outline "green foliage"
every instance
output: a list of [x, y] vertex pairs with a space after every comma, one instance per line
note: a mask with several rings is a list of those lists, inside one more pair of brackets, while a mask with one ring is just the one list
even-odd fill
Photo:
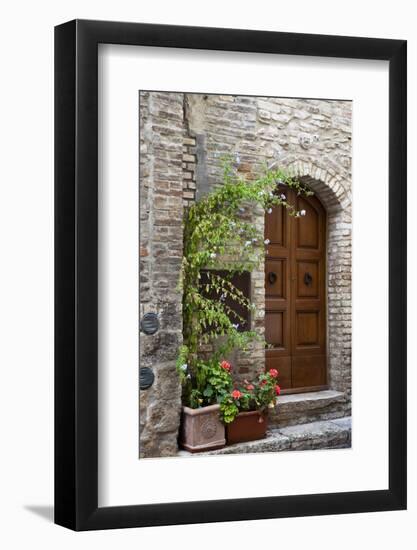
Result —
[[231, 423], [235, 419], [239, 412], [239, 407], [240, 403], [231, 396], [231, 394], [225, 395], [220, 404], [220, 417], [225, 424]]
[[177, 363], [177, 369], [182, 383], [183, 391], [183, 399], [188, 406], [195, 408], [219, 403], [226, 394], [231, 391], [232, 385], [231, 368], [230, 364], [225, 361], [220, 363], [214, 359], [203, 361], [197, 358], [196, 368], [190, 369], [188, 364], [182, 361], [189, 356], [185, 346], [182, 346]]
[[[248, 181], [238, 174], [230, 157], [223, 160], [223, 185], [186, 210], [184, 220], [184, 249], [180, 285], [183, 295], [183, 331], [184, 345], [181, 349], [177, 364], [183, 387], [183, 403], [189, 406], [196, 407], [217, 402], [226, 390], [226, 381], [221, 373], [220, 361], [233, 349], [247, 349], [250, 342], [259, 337], [254, 331], [240, 332], [237, 327], [244, 320], [225, 303], [227, 298], [249, 310], [254, 310], [253, 304], [231, 282], [233, 275], [255, 269], [265, 258], [265, 247], [264, 236], [255, 226], [250, 218], [250, 212], [257, 205], [270, 213], [273, 206], [282, 205], [288, 209], [291, 215], [299, 216], [293, 205], [289, 204], [284, 193], [278, 190], [278, 185], [286, 185], [300, 194], [308, 195], [312, 192], [284, 170], [267, 170], [256, 180]], [[200, 345], [217, 342], [211, 361], [205, 362], [197, 357]], [[206, 283], [202, 289], [201, 273], [203, 269], [208, 271]], [[222, 276], [209, 270], [226, 271], [228, 275]], [[209, 298], [213, 291], [217, 299]]]
[[263, 373], [258, 376], [257, 380], [251, 383], [246, 380], [244, 386], [236, 388], [231, 392], [224, 394], [220, 404], [220, 416], [223, 422], [227, 424], [232, 422], [241, 411], [250, 411], [257, 410], [264, 412], [269, 408], [275, 406], [276, 400], [281, 391], [277, 381], [278, 373], [275, 369], [271, 369], [267, 373]]

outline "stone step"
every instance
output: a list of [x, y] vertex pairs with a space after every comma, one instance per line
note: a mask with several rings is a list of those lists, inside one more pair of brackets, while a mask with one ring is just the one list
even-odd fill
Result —
[[324, 390], [322, 391], [301, 393], [297, 394], [281, 395], [278, 399], [276, 407], [273, 411], [269, 411], [269, 424], [271, 428], [278, 428], [311, 422], [325, 420], [329, 420], [346, 416], [350, 414], [350, 403], [343, 392], [332, 390]]
[[193, 454], [186, 451], [179, 451], [178, 456], [187, 456], [185, 457], [254, 453], [309, 450], [318, 449], [326, 449], [349, 448], [351, 445], [351, 417], [337, 419], [328, 421], [319, 421], [276, 429], [269, 429], [264, 439], [248, 442], [233, 444], [217, 450], [206, 452]]

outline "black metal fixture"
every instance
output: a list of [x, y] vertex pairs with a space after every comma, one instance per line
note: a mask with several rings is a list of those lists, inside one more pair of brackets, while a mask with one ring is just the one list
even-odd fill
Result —
[[153, 372], [151, 368], [147, 367], [141, 367], [139, 373], [139, 385], [141, 390], [145, 390], [152, 386], [155, 377]]
[[269, 272], [267, 276], [268, 278], [269, 283], [272, 285], [277, 281], [277, 276], [275, 272]]
[[313, 278], [311, 274], [308, 272], [307, 271], [304, 275], [304, 281], [305, 285], [310, 286], [312, 282]]
[[144, 315], [140, 323], [140, 329], [144, 334], [148, 335], [152, 335], [156, 333], [159, 329], [159, 320], [157, 314], [152, 312], [149, 312]]

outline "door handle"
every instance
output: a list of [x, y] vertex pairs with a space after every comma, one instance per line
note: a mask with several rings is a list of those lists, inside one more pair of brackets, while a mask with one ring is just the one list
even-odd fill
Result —
[[269, 272], [267, 276], [268, 278], [268, 280], [271, 285], [275, 284], [276, 280], [277, 280], [277, 276], [275, 272]]
[[312, 275], [308, 272], [307, 271], [304, 275], [304, 282], [307, 286], [311, 285], [313, 279]]

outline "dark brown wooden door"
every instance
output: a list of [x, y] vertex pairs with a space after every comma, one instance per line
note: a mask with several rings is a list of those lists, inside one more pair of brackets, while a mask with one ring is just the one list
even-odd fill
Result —
[[287, 209], [281, 206], [273, 208], [272, 213], [265, 213], [265, 239], [269, 239], [265, 264], [265, 339], [270, 346], [266, 350], [266, 369], [275, 368], [279, 371], [280, 387], [287, 392], [292, 392], [325, 388], [327, 383], [326, 354], [326, 298], [325, 294], [326, 252], [326, 216], [324, 208], [316, 197], [298, 197], [294, 191], [284, 189], [288, 202], [294, 205], [298, 211], [306, 210], [305, 216], [297, 217], [290, 216]]

